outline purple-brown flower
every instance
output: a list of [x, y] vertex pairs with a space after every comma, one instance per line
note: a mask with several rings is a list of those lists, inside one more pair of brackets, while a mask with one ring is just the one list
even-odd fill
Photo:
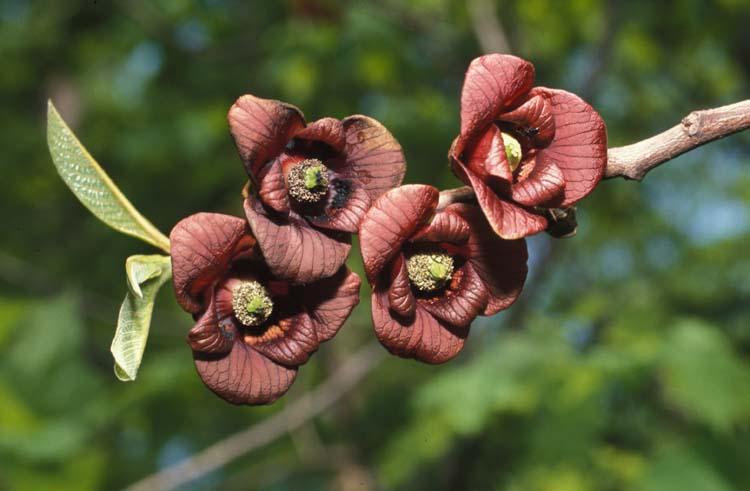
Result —
[[228, 115], [231, 132], [255, 191], [245, 202], [245, 210], [249, 224], [270, 269], [278, 277], [297, 283], [306, 283], [335, 274], [344, 262], [350, 250], [350, 234], [357, 231], [362, 218], [373, 200], [389, 189], [400, 184], [405, 172], [405, 161], [400, 145], [384, 126], [372, 118], [360, 115], [350, 116], [342, 120], [324, 118], [307, 125], [300, 110], [290, 104], [244, 95], [235, 102]]
[[543, 214], [544, 209], [570, 207], [591, 192], [602, 177], [607, 163], [607, 141], [605, 124], [597, 112], [577, 95], [558, 89], [534, 87], [534, 68], [531, 63], [510, 55], [493, 54], [480, 57], [472, 61], [467, 72], [461, 94], [461, 132], [452, 145], [449, 155], [454, 172], [474, 189], [477, 199], [494, 231], [505, 239], [521, 238], [545, 230], [548, 224]]
[[382, 344], [393, 354], [430, 363], [441, 363], [449, 360], [459, 353], [469, 332], [470, 324], [477, 315], [492, 315], [510, 306], [520, 294], [527, 272], [527, 253], [525, 240], [503, 240], [493, 233], [479, 208], [469, 204], [453, 204], [437, 211], [439, 193], [435, 188], [425, 185], [405, 185], [387, 192], [376, 201], [366, 215], [360, 228], [360, 243], [366, 273], [372, 288], [372, 314], [375, 331]]
[[285, 393], [294, 381], [298, 366], [305, 363], [321, 342], [327, 341], [335, 335], [359, 300], [360, 278], [343, 266], [332, 276], [304, 286], [298, 286], [275, 276], [263, 259], [245, 221], [237, 217], [211, 213], [200, 213], [185, 218], [174, 227], [170, 235], [174, 286], [178, 303], [195, 318], [196, 324], [188, 333], [188, 343], [192, 349], [197, 370], [204, 383], [219, 396], [234, 404], [268, 404]]

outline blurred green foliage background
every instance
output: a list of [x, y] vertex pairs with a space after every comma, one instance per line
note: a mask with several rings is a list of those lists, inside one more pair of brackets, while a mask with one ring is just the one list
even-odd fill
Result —
[[[236, 408], [207, 392], [196, 375], [184, 337], [191, 323], [166, 287], [159, 296], [150, 340], [137, 382], [124, 384], [114, 379], [109, 347], [125, 286], [124, 261], [129, 254], [154, 252], [143, 244], [105, 228], [76, 201], [55, 173], [44, 140], [46, 101], [50, 97], [84, 143], [146, 217], [167, 233], [180, 218], [200, 210], [240, 214], [244, 173], [228, 133], [225, 113], [235, 98], [245, 92], [298, 104], [309, 118], [365, 113], [380, 119], [402, 143], [410, 166], [406, 181], [452, 187], [459, 184], [449, 173], [445, 154], [458, 129], [458, 97], [464, 69], [479, 54], [477, 1], [450, 0], [312, 1], [167, 0], [71, 1], [0, 0], [0, 119], [2, 235], [0, 239], [0, 488], [16, 490], [118, 489], [272, 415], [326, 379], [352, 351], [373, 339], [366, 286], [362, 303], [341, 333], [307, 364], [287, 397], [269, 408]], [[750, 489], [750, 136], [747, 132], [699, 149], [652, 172], [643, 183], [607, 181], [579, 207], [579, 236], [569, 240], [530, 239], [531, 276], [519, 305], [501, 315], [476, 321], [465, 352], [447, 366], [430, 367], [389, 357], [346, 397], [319, 418], [181, 489], [356, 490], [721, 491]], [[634, 142], [674, 124], [691, 110], [746, 99], [750, 90], [750, 2], [743, 0], [698, 1], [503, 0], [489, 6], [504, 30], [512, 52], [536, 63], [538, 83], [582, 93], [608, 122], [610, 146]]]

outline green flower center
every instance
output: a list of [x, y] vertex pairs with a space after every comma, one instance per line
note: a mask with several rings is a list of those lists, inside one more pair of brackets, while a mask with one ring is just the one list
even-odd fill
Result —
[[522, 159], [522, 148], [520, 142], [513, 136], [505, 132], [501, 132], [501, 136], [503, 141], [506, 156], [512, 171], [515, 171]]
[[266, 289], [258, 281], [243, 281], [232, 291], [232, 305], [235, 317], [244, 325], [248, 327], [252, 327], [259, 326], [269, 318], [273, 310], [273, 303]]
[[454, 261], [452, 257], [443, 253], [419, 253], [411, 256], [407, 261], [407, 270], [409, 279], [413, 286], [418, 290], [426, 292], [434, 291], [443, 287], [452, 277], [454, 270]]
[[290, 171], [287, 178], [287, 185], [289, 194], [297, 201], [303, 203], [316, 203], [325, 197], [328, 191], [329, 180], [327, 167], [318, 159], [306, 159], [293, 167]]

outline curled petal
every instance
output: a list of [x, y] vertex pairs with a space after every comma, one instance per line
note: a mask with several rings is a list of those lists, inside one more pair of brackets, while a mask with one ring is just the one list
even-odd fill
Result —
[[281, 163], [278, 159], [274, 159], [263, 167], [258, 173], [257, 179], [259, 182], [258, 194], [262, 202], [279, 213], [288, 213], [290, 209], [289, 199], [287, 193], [286, 182]]
[[513, 173], [508, 162], [502, 137], [501, 132], [497, 126], [492, 125], [470, 149], [466, 153], [463, 160], [469, 169], [479, 176], [484, 177], [491, 175], [496, 177], [508, 183], [513, 182]]
[[283, 317], [273, 324], [265, 328], [262, 334], [256, 335], [249, 334], [245, 335], [244, 341], [260, 353], [273, 361], [286, 366], [298, 366], [305, 363], [311, 354], [317, 350], [320, 343], [317, 337], [313, 322], [306, 312], [300, 312], [294, 315]]
[[468, 170], [458, 160], [452, 160], [454, 169], [461, 179], [468, 183], [474, 189], [477, 200], [492, 228], [496, 234], [505, 239], [514, 239], [521, 238], [538, 233], [546, 229], [547, 223], [546, 218], [531, 213], [518, 206], [505, 201], [500, 198], [478, 177], [472, 172]]
[[287, 280], [296, 284], [305, 284], [334, 275], [343, 264], [351, 248], [349, 236], [345, 234], [315, 229], [302, 218], [291, 212], [288, 217], [271, 216], [267, 214], [258, 200], [250, 196], [245, 202], [244, 208], [250, 226], [270, 270], [277, 278]]
[[527, 264], [528, 255], [525, 241], [521, 239], [517, 240], [504, 240], [493, 234], [481, 210], [472, 205], [462, 204], [454, 204], [445, 209], [461, 215], [471, 226], [472, 234], [467, 245], [469, 261], [481, 279], [489, 293], [487, 305], [481, 315], [492, 315], [509, 307], [519, 296], [523, 287], [528, 271]]
[[445, 362], [453, 358], [461, 351], [468, 333], [468, 328], [458, 328], [446, 325], [434, 318], [426, 311], [418, 307], [412, 317], [401, 317], [390, 313], [387, 292], [375, 291], [372, 296], [372, 313], [374, 329], [379, 340], [391, 353], [404, 358], [413, 358], [426, 363], [437, 364]]
[[228, 114], [228, 119], [230, 130], [249, 176], [254, 177], [263, 164], [280, 154], [294, 134], [303, 129], [305, 125], [302, 113], [294, 106], [275, 100], [263, 99], [250, 95], [243, 95], [231, 107]]
[[553, 162], [547, 162], [545, 166], [538, 163], [532, 169], [528, 176], [522, 181], [511, 186], [511, 198], [516, 202], [525, 206], [556, 206], [562, 197], [565, 185], [564, 177], [561, 170]]
[[457, 327], [464, 327], [469, 325], [486, 307], [488, 299], [488, 291], [481, 279], [474, 269], [471, 263], [467, 264], [453, 275], [456, 276], [449, 287], [440, 295], [434, 298], [419, 300], [419, 307], [424, 309], [438, 319]]
[[322, 342], [331, 339], [339, 330], [351, 313], [353, 309], [359, 302], [359, 294], [361, 283], [360, 277], [343, 266], [334, 276], [322, 280], [304, 288], [303, 295], [305, 307], [314, 323], [318, 339]]
[[348, 179], [336, 178], [331, 182], [327, 205], [322, 214], [314, 216], [305, 216], [313, 225], [324, 228], [352, 233], [356, 233], [363, 218], [370, 206], [371, 202], [367, 193], [354, 182]]
[[431, 221], [411, 237], [411, 242], [447, 242], [459, 245], [464, 243], [468, 240], [470, 232], [469, 224], [459, 215], [453, 213], [441, 211], [435, 214]]
[[363, 115], [355, 115], [345, 118], [342, 122], [346, 138], [345, 153], [348, 174], [357, 180], [373, 201], [388, 190], [401, 184], [406, 170], [406, 163], [401, 146], [393, 136], [384, 126], [374, 119]]
[[457, 151], [461, 153], [465, 147], [466, 142], [474, 137], [475, 133], [484, 129], [503, 111], [512, 105], [519, 97], [528, 92], [534, 82], [534, 68], [532, 64], [512, 55], [491, 54], [476, 58], [470, 64], [465, 77], [461, 95], [461, 129]]
[[218, 279], [219, 275], [227, 268], [240, 241], [246, 233], [246, 225], [243, 219], [227, 215], [208, 213], [198, 213], [185, 218], [174, 227], [170, 234], [170, 246], [173, 274], [173, 283], [178, 303], [188, 312], [196, 313], [202, 310], [202, 292]]
[[194, 352], [210, 354], [224, 354], [229, 352], [231, 348], [237, 333], [233, 325], [225, 323], [220, 323], [217, 316], [214, 303], [213, 295], [211, 295], [211, 300], [207, 309], [200, 317], [193, 328], [188, 332], [188, 343]]
[[405, 185], [389, 191], [376, 200], [365, 216], [360, 227], [360, 244], [365, 270], [371, 284], [388, 262], [395, 257], [401, 246], [409, 237], [427, 221], [436, 208], [439, 196], [438, 190], [431, 186], [423, 185]]
[[236, 339], [230, 352], [224, 355], [210, 355], [194, 352], [194, 356], [196, 368], [205, 385], [220, 397], [231, 403], [253, 405], [269, 404], [277, 399], [287, 391], [295, 379], [297, 372], [296, 367], [291, 368], [280, 365], [259, 353], [240, 340]]
[[402, 254], [399, 254], [394, 260], [392, 265], [390, 286], [388, 290], [388, 300], [390, 308], [401, 316], [410, 317], [414, 315], [416, 307], [416, 300], [411, 290], [406, 263]]
[[344, 129], [341, 121], [334, 118], [327, 117], [318, 120], [310, 124], [303, 129], [297, 132], [294, 136], [302, 139], [321, 142], [329, 146], [337, 152], [343, 152], [345, 145], [345, 141]]
[[510, 122], [525, 130], [534, 130], [534, 135], [530, 138], [534, 144], [535, 148], [546, 147], [552, 140], [555, 134], [555, 124], [550, 103], [546, 97], [539, 95], [535, 95], [513, 110], [500, 115], [498, 119], [502, 121]]
[[606, 167], [607, 159], [607, 144], [606, 125], [598, 113], [588, 104], [575, 94], [558, 89], [534, 88], [534, 92], [542, 94], [549, 100], [556, 127], [555, 137], [549, 146], [537, 152], [537, 161], [540, 166], [553, 162], [561, 169], [565, 182], [564, 198], [559, 207], [569, 207], [590, 193], [602, 178]]

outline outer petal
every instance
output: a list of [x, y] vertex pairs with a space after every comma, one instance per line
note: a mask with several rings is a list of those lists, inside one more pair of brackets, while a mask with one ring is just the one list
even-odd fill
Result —
[[457, 160], [452, 160], [454, 169], [460, 177], [474, 189], [477, 200], [492, 228], [496, 234], [505, 239], [513, 239], [522, 238], [546, 230], [547, 222], [544, 217], [530, 213], [520, 207], [502, 200], [479, 178], [472, 172], [468, 170]]
[[249, 176], [255, 176], [262, 165], [279, 154], [285, 147], [294, 134], [304, 128], [304, 118], [301, 112], [294, 106], [275, 100], [263, 99], [250, 95], [242, 95], [233, 105], [230, 109], [228, 115], [230, 130]]
[[569, 207], [590, 193], [602, 178], [607, 164], [607, 144], [606, 125], [598, 113], [588, 104], [576, 95], [562, 90], [543, 88], [534, 88], [535, 92], [544, 94], [550, 102], [556, 128], [555, 137], [550, 145], [537, 153], [537, 162], [542, 165], [553, 162], [561, 169], [565, 179], [564, 199], [559, 207]]
[[235, 329], [225, 323], [220, 323], [217, 316], [215, 308], [213, 295], [211, 295], [210, 303], [208, 307], [198, 320], [195, 325], [188, 333], [188, 343], [194, 352], [199, 352], [209, 354], [217, 354], [228, 353], [231, 349], [234, 339], [237, 334]]
[[294, 315], [282, 318], [272, 325], [267, 327], [260, 336], [246, 335], [244, 339], [246, 343], [250, 345], [257, 351], [277, 363], [287, 366], [297, 366], [305, 363], [311, 354], [317, 350], [319, 345], [313, 322], [306, 312], [300, 312]]
[[305, 216], [309, 221], [316, 226], [328, 229], [353, 233], [357, 232], [360, 224], [371, 203], [369, 196], [363, 189], [349, 179], [336, 178], [331, 181], [328, 202], [323, 214], [315, 216]]
[[413, 358], [426, 363], [437, 364], [445, 362], [453, 358], [461, 351], [468, 333], [468, 328], [456, 328], [443, 324], [418, 306], [413, 317], [405, 318], [392, 316], [389, 310], [387, 292], [375, 291], [372, 295], [372, 314], [375, 331], [380, 342], [393, 354], [406, 358]]
[[351, 313], [353, 309], [359, 302], [359, 294], [361, 283], [360, 277], [343, 266], [336, 275], [305, 287], [303, 293], [304, 304], [314, 324], [319, 342], [326, 341], [334, 337]]
[[454, 213], [442, 211], [435, 214], [432, 220], [420, 230], [411, 237], [411, 242], [446, 242], [459, 245], [464, 243], [468, 240], [470, 232], [469, 224], [459, 215]]
[[467, 245], [470, 262], [489, 292], [489, 301], [482, 315], [492, 315], [509, 307], [518, 297], [523, 287], [528, 270], [527, 265], [528, 255], [524, 239], [510, 241], [501, 239], [493, 234], [482, 212], [475, 206], [464, 204], [453, 204], [446, 209], [462, 215], [465, 220], [471, 224], [472, 235]]
[[292, 212], [288, 217], [268, 216], [259, 201], [250, 196], [245, 202], [244, 208], [250, 226], [270, 270], [278, 278], [288, 280], [296, 284], [306, 284], [335, 274], [344, 263], [351, 247], [348, 235], [314, 229], [302, 218]]
[[553, 162], [547, 162], [546, 165], [540, 164], [537, 158], [537, 163], [526, 178], [522, 181], [511, 186], [511, 198], [516, 202], [525, 206], [538, 206], [542, 205], [551, 206], [557, 206], [562, 198], [565, 185], [565, 180], [562, 172]]
[[258, 173], [257, 178], [259, 185], [258, 195], [263, 203], [279, 213], [288, 213], [290, 209], [290, 205], [286, 186], [286, 182], [281, 163], [278, 159], [274, 159], [263, 167]]
[[202, 310], [202, 292], [218, 279], [219, 275], [228, 267], [237, 246], [246, 233], [246, 225], [243, 219], [227, 215], [208, 213], [198, 213], [181, 220], [170, 232], [170, 244], [174, 287], [178, 303], [188, 312], [196, 313]]
[[355, 115], [345, 118], [342, 122], [346, 136], [345, 153], [347, 172], [358, 180], [362, 187], [368, 194], [373, 201], [385, 192], [401, 184], [406, 170], [406, 163], [401, 146], [389, 131], [375, 119], [361, 115]]
[[399, 254], [393, 261], [391, 269], [391, 276], [390, 285], [388, 289], [388, 301], [390, 308], [400, 315], [406, 317], [410, 317], [414, 315], [416, 307], [416, 300], [411, 290], [407, 269], [403, 254]]
[[422, 299], [418, 301], [419, 307], [424, 309], [438, 319], [454, 326], [461, 327], [467, 326], [485, 309], [488, 299], [488, 291], [470, 262], [457, 272], [458, 277], [453, 280], [450, 286], [440, 296], [430, 299]]
[[377, 199], [365, 216], [360, 227], [360, 244], [365, 270], [370, 283], [374, 283], [375, 279], [385, 266], [398, 252], [405, 241], [427, 221], [436, 208], [439, 196], [438, 190], [431, 186], [423, 185], [406, 185], [389, 191]]
[[314, 141], [318, 141], [324, 143], [329, 146], [337, 152], [343, 152], [345, 145], [345, 141], [344, 129], [340, 120], [328, 117], [317, 120], [295, 134], [295, 138], [299, 138]]
[[258, 405], [272, 403], [287, 391], [295, 379], [297, 372], [296, 367], [290, 368], [275, 363], [238, 339], [235, 339], [230, 352], [225, 355], [208, 355], [200, 353], [194, 353], [196, 369], [206, 386], [219, 396], [231, 403], [236, 404]]
[[510, 107], [519, 97], [528, 92], [534, 82], [534, 68], [532, 64], [520, 58], [511, 55], [491, 54], [476, 58], [470, 64], [465, 77], [461, 95], [461, 134], [459, 138], [458, 153], [462, 152], [466, 142], [472, 138], [476, 132], [481, 131], [496, 118], [498, 114]]

